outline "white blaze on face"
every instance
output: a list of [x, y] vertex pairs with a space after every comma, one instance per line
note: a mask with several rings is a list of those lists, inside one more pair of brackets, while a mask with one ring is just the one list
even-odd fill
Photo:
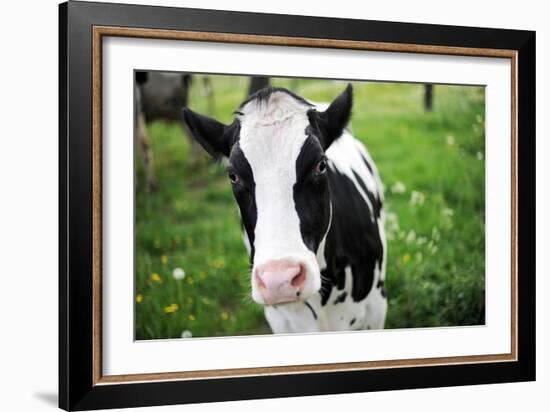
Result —
[[[241, 130], [239, 145], [252, 169], [255, 185], [255, 195], [257, 214], [254, 243], [255, 252], [253, 274], [256, 267], [268, 261], [286, 259], [305, 265], [307, 272], [307, 280], [301, 292], [304, 299], [320, 289], [320, 275], [315, 254], [304, 245], [300, 229], [300, 220], [296, 210], [293, 191], [296, 180], [296, 162], [306, 137], [305, 130], [309, 123], [306, 112], [310, 107], [284, 92], [274, 92], [267, 101], [251, 101], [240, 109]], [[252, 296], [257, 302], [264, 303], [252, 276]]]

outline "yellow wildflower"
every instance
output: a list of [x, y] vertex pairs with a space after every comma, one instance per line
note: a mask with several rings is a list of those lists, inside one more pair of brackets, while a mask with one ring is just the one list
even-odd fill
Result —
[[166, 314], [171, 314], [178, 310], [179, 309], [179, 305], [175, 303], [173, 303], [163, 309]]
[[151, 281], [156, 282], [162, 283], [162, 280], [159, 274], [157, 273], [151, 273], [150, 278]]
[[221, 317], [223, 320], [227, 320], [229, 317], [228, 313], [224, 311], [225, 312], [221, 312]]
[[194, 280], [193, 277], [189, 276], [187, 278], [187, 282], [189, 285], [193, 285], [194, 284]]
[[223, 258], [217, 258], [219, 259], [215, 259], [212, 263], [212, 267], [215, 269], [220, 269], [224, 267], [225, 266], [225, 262]]
[[411, 257], [410, 256], [409, 254], [404, 254], [406, 255], [403, 255], [402, 259], [404, 263], [408, 263], [409, 262]]
[[137, 294], [136, 297], [136, 301], [138, 304], [142, 302], [143, 300], [143, 295], [141, 294]]
[[163, 254], [162, 256], [161, 254], [161, 261], [163, 265], [166, 265], [168, 262], [168, 256], [167, 256]]
[[189, 314], [188, 319], [191, 321], [195, 321], [196, 319], [196, 318], [193, 314]]

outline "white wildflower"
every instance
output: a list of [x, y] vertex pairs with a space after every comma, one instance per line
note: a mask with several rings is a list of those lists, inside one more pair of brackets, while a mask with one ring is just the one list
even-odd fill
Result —
[[449, 135], [446, 137], [446, 141], [447, 145], [452, 146], [455, 144], [455, 140], [454, 136], [450, 135]]
[[435, 254], [438, 249], [434, 242], [432, 241], [430, 241], [427, 246], [428, 251], [432, 254]]
[[418, 246], [422, 246], [428, 242], [428, 239], [425, 237], [418, 237], [416, 241], [416, 243]]
[[433, 241], [438, 241], [440, 238], [440, 233], [439, 229], [435, 226], [432, 228], [432, 232], [431, 236]]
[[481, 161], [482, 159], [483, 161], [484, 156], [482, 152], [480, 151], [479, 150], [476, 154], [477, 159]]
[[449, 229], [453, 227], [453, 221], [452, 216], [453, 218], [454, 213], [453, 209], [449, 208], [443, 208], [441, 212], [443, 217], [443, 226], [447, 229]]
[[399, 224], [397, 214], [392, 212], [388, 212], [386, 216], [386, 228], [389, 236], [390, 235], [393, 239], [393, 235], [399, 231]]
[[183, 339], [187, 339], [192, 338], [192, 332], [189, 330], [184, 330], [181, 335], [182, 340]]
[[183, 280], [185, 277], [185, 272], [182, 268], [178, 267], [173, 270], [173, 275], [174, 279], [179, 280]]
[[424, 193], [417, 191], [413, 190], [411, 193], [410, 204], [414, 206], [417, 205], [422, 205], [424, 202], [425, 201], [425, 197]]
[[392, 223], [397, 221], [398, 219], [398, 217], [396, 213], [392, 212], [387, 212], [386, 215], [386, 221]]
[[401, 194], [405, 192], [407, 190], [403, 182], [397, 181], [392, 185], [390, 189], [393, 194]]
[[411, 243], [415, 241], [416, 239], [416, 234], [414, 230], [410, 230], [407, 235], [406, 240], [407, 243]]

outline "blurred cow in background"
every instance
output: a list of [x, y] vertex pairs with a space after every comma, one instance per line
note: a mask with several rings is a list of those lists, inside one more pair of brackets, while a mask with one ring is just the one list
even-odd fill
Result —
[[[145, 124], [157, 120], [163, 120], [181, 125], [180, 119], [182, 107], [187, 107], [189, 100], [189, 93], [193, 77], [188, 73], [175, 73], [135, 71], [136, 114], [135, 119], [135, 134], [143, 162], [145, 173], [147, 191], [154, 191], [157, 186], [157, 181], [155, 176], [153, 158], [149, 135]], [[202, 77], [202, 85], [201, 96], [207, 99], [208, 111], [212, 112], [214, 108], [213, 92], [209, 76]], [[195, 141], [191, 138], [192, 146], [192, 163], [196, 162], [201, 152]]]
[[[188, 107], [191, 86], [194, 78], [190, 73], [178, 73], [135, 71], [135, 98], [136, 102], [135, 133], [144, 167], [147, 191], [152, 192], [156, 190], [158, 184], [155, 176], [153, 156], [150, 139], [146, 124], [156, 120], [162, 120], [170, 122], [176, 122], [180, 126], [181, 107]], [[200, 96], [206, 100], [208, 114], [213, 114], [215, 110], [215, 104], [212, 84], [210, 76], [203, 76], [200, 80]], [[247, 95], [251, 95], [270, 84], [270, 77], [260, 76], [253, 76], [250, 80]], [[192, 149], [191, 161], [194, 165], [203, 154], [195, 140], [191, 139]], [[188, 130], [186, 135], [190, 135]]]
[[192, 75], [187, 73], [146, 72], [136, 72], [136, 82], [141, 90], [142, 100], [142, 107], [146, 122], [150, 122], [156, 120], [161, 119], [169, 121], [179, 121], [181, 113], [181, 105], [187, 106], [189, 98], [189, 91], [192, 81]]

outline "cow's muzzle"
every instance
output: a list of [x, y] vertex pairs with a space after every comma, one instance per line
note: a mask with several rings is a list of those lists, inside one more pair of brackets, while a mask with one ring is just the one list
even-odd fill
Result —
[[257, 266], [254, 272], [254, 281], [266, 305], [273, 305], [297, 301], [303, 293], [303, 289], [306, 283], [307, 275], [306, 265], [292, 260], [281, 259], [268, 261]]

